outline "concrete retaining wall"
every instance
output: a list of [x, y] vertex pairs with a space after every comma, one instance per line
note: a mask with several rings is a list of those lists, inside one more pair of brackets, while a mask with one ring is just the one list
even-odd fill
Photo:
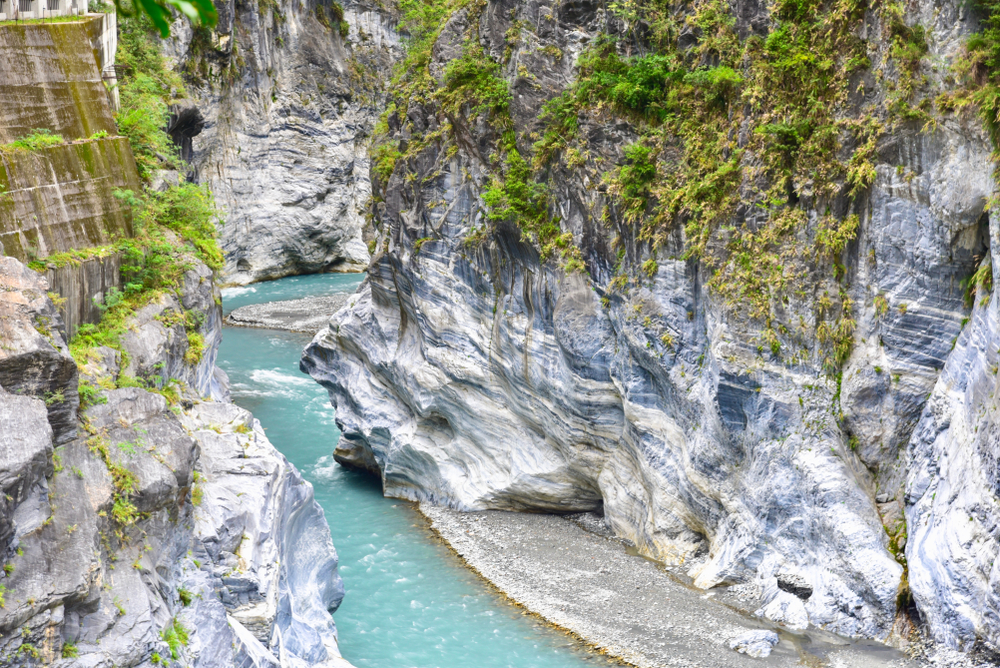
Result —
[[102, 130], [112, 135], [117, 134], [108, 95], [99, 67], [95, 51], [104, 49], [100, 42], [96, 46], [92, 32], [104, 35], [104, 15], [91, 15], [81, 21], [40, 24], [0, 23], [0, 144], [9, 143], [37, 129], [48, 129], [69, 139], [87, 138]]
[[0, 151], [0, 245], [4, 254], [24, 261], [74, 249], [101, 246], [132, 235], [130, 210], [114, 194], [116, 190], [129, 189], [137, 193], [140, 185], [129, 144], [125, 138], [107, 138], [79, 142], [33, 151]]

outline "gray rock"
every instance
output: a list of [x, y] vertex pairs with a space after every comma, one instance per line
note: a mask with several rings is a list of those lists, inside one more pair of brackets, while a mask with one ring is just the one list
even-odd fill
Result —
[[62, 327], [59, 312], [47, 295], [48, 285], [45, 279], [13, 258], [0, 256], [0, 370], [0, 387], [6, 388], [8, 392], [38, 397], [45, 402], [55, 442], [61, 444], [73, 438], [76, 430], [76, 412], [78, 405], [77, 382], [77, 368], [60, 333]]
[[[583, 112], [577, 119], [592, 161], [574, 170], [554, 167], [545, 175], [563, 233], [571, 235], [587, 271], [567, 273], [554, 259], [544, 262], [517, 227], [485, 221], [483, 196], [493, 169], [488, 157], [497, 139], [488, 123], [453, 117], [458, 146], [429, 144], [376, 187], [376, 248], [366, 282], [307, 348], [300, 366], [329, 390], [342, 434], [335, 456], [339, 462], [378, 472], [387, 495], [470, 509], [585, 511], [601, 508], [611, 529], [647, 556], [683, 567], [698, 587], [743, 583], [761, 587], [760, 614], [795, 629], [815, 625], [845, 635], [889, 639], [896, 627], [904, 569], [895, 553], [905, 543], [915, 601], [940, 638], [993, 638], [1000, 626], [995, 608], [993, 510], [998, 494], [989, 477], [997, 458], [990, 430], [975, 411], [986, 411], [992, 376], [975, 376], [993, 363], [985, 352], [994, 339], [975, 319], [964, 331], [981, 332], [980, 363], [963, 357], [963, 281], [1000, 237], [986, 228], [985, 205], [993, 189], [989, 141], [977, 127], [950, 116], [929, 130], [900, 126], [878, 151], [875, 180], [864, 197], [857, 238], [844, 256], [846, 276], [839, 284], [827, 268], [807, 267], [807, 293], [843, 292], [854, 304], [853, 352], [836, 378], [822, 368], [822, 345], [811, 328], [794, 342], [795, 357], [768, 354], [763, 322], [750, 321], [705, 286], [711, 268], [686, 260], [683, 230], [671, 227], [653, 250], [632, 236], [628, 223], [605, 225], [608, 202], [596, 184], [638, 134], [627, 120]], [[498, 63], [512, 93], [510, 112], [518, 136], [531, 136], [541, 105], [573, 82], [575, 54], [615, 23], [589, 5], [557, 1], [511, 6], [493, 0], [476, 20], [458, 11], [441, 30], [430, 72], [440, 75], [471, 29]], [[934, 58], [953, 59], [972, 26], [958, 3], [917, 2], [910, 12], [928, 25]], [[430, 102], [386, 119], [390, 136], [404, 142], [440, 123], [441, 110]], [[753, 32], [767, 27], [766, 7], [744, 3], [738, 8], [740, 31]], [[815, 321], [810, 297], [774, 307], [788, 323]], [[799, 574], [811, 588], [788, 591], [777, 583], [781, 573]], [[504, 38], [518, 20], [530, 38], [511, 45]], [[901, 499], [906, 488], [908, 533], [890, 499]], [[627, 289], [611, 284], [618, 266], [626, 272]], [[970, 399], [948, 398], [971, 381]], [[966, 412], [964, 432], [953, 423], [958, 407]], [[645, 260], [656, 260], [654, 276], [639, 270]], [[918, 534], [910, 517], [915, 511], [924, 523]], [[954, 479], [933, 496], [944, 474]], [[915, 538], [934, 535], [930, 550]], [[810, 212], [810, 232], [823, 213]], [[959, 524], [949, 508], [969, 515]], [[976, 483], [958, 488], [960, 474]]]
[[790, 573], [779, 573], [776, 578], [777, 582], [777, 587], [783, 591], [790, 593], [803, 600], [808, 600], [811, 596], [813, 592], [813, 588], [805, 578], [799, 575]]
[[[218, 345], [222, 335], [222, 319], [221, 294], [214, 282], [211, 270], [201, 262], [192, 259], [192, 268], [185, 273], [180, 297], [165, 293], [156, 301], [139, 310], [133, 317], [133, 324], [122, 336], [121, 344], [128, 357], [128, 364], [121, 372], [159, 387], [176, 381], [192, 389], [201, 397], [224, 398], [226, 392], [215, 366]], [[198, 355], [191, 352], [191, 333], [201, 337], [202, 353]], [[198, 313], [196, 323], [186, 319], [185, 312]]]
[[[1000, 419], [997, 414], [998, 368], [1000, 361], [1000, 315], [997, 294], [979, 296], [971, 320], [962, 331], [921, 416], [908, 446], [909, 463], [905, 485], [905, 551], [909, 569], [909, 586], [934, 638], [960, 650], [996, 650], [1000, 645], [1000, 515], [1000, 446]], [[997, 224], [991, 220], [991, 238], [998, 239]]]
[[294, 274], [327, 271], [360, 271], [368, 264], [369, 252], [362, 231], [364, 225], [363, 208], [370, 195], [368, 140], [382, 106], [384, 87], [401, 52], [391, 11], [351, 2], [342, 3], [350, 31], [345, 39], [316, 19], [324, 7], [281, 0], [273, 5], [229, 1], [223, 4], [211, 44], [192, 44], [193, 32], [186, 22], [178, 21], [166, 46], [168, 55], [195, 78], [185, 86], [192, 98], [185, 103], [203, 116], [203, 129], [187, 141], [196, 180], [210, 185], [222, 210], [221, 244], [226, 256], [225, 281], [239, 284]]
[[17, 524], [25, 525], [25, 521], [15, 522], [15, 510], [20, 507], [52, 471], [52, 430], [48, 422], [46, 407], [42, 401], [31, 397], [12, 395], [0, 388], [0, 555], [8, 556], [17, 545], [12, 544]]
[[754, 658], [765, 658], [769, 656], [774, 646], [778, 644], [779, 638], [775, 632], [767, 630], [758, 630], [744, 633], [730, 640], [729, 645], [730, 649], [740, 653], [746, 654]]
[[328, 324], [331, 314], [339, 310], [347, 301], [349, 295], [343, 294], [250, 305], [234, 309], [226, 319], [226, 323], [233, 326], [255, 327], [304, 332], [314, 334]]
[[[44, 400], [0, 390], [0, 545], [4, 568], [0, 573], [0, 663], [9, 666], [38, 662], [76, 668], [151, 667], [171, 657], [162, 632], [176, 624], [188, 631], [189, 643], [179, 649], [181, 663], [207, 668], [305, 666], [350, 668], [340, 656], [332, 616], [344, 593], [327, 523], [309, 485], [271, 445], [251, 414], [223, 401], [202, 402], [204, 395], [225, 396], [229, 381], [214, 365], [222, 324], [212, 272], [202, 265], [186, 273], [181, 291], [143, 309], [127, 325], [122, 347], [130, 354], [129, 368], [120, 370], [121, 354], [109, 348], [98, 349], [82, 372], [96, 389], [124, 374], [142, 377], [154, 386], [168, 378], [177, 379], [178, 406], [169, 406], [164, 396], [138, 387], [105, 390], [77, 424], [75, 406], [69, 440], [53, 448], [54, 419]], [[33, 326], [31, 318], [52, 305], [26, 281], [34, 279], [0, 257], [0, 279], [17, 288], [0, 291], [1, 326], [11, 343], [0, 363], [66, 354]], [[193, 312], [206, 349], [199, 360], [186, 359], [188, 329], [178, 319], [184, 311]], [[77, 657], [62, 659], [64, 643], [75, 645]]]

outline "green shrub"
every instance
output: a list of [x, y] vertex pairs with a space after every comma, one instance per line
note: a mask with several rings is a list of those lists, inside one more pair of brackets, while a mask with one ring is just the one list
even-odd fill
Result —
[[181, 166], [177, 147], [165, 130], [169, 116], [168, 103], [184, 95], [183, 85], [178, 75], [167, 67], [160, 50], [155, 28], [149, 18], [141, 14], [133, 16], [120, 16], [119, 44], [115, 63], [124, 73], [119, 80], [120, 109], [115, 116], [120, 134], [128, 138], [134, 154], [140, 178], [147, 182], [155, 170], [163, 168], [175, 169]]
[[64, 138], [60, 135], [46, 129], [35, 129], [25, 136], [18, 139], [2, 148], [17, 150], [29, 151], [33, 152], [65, 143]]
[[175, 617], [161, 633], [161, 637], [167, 644], [170, 650], [172, 659], [176, 661], [180, 658], [180, 652], [182, 648], [187, 646], [189, 641], [189, 635], [187, 630], [179, 620]]

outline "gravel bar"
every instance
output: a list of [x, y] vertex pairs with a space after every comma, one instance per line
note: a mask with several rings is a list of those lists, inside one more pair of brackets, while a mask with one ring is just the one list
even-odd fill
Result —
[[[678, 667], [833, 666], [840, 668], [900, 668], [920, 665], [896, 650], [872, 641], [853, 641], [816, 629], [796, 633], [768, 623], [739, 610], [756, 608], [753, 593], [745, 594], [746, 587], [716, 588], [707, 592], [690, 586], [663, 566], [632, 554], [604, 528], [602, 518], [592, 515], [561, 516], [493, 511], [464, 513], [424, 503], [419, 508], [430, 521], [431, 527], [475, 571], [513, 601], [556, 626], [575, 635], [594, 648], [640, 668]], [[730, 640], [767, 629], [778, 633], [779, 640], [767, 658], [753, 658], [730, 649]]]
[[226, 319], [226, 323], [233, 326], [253, 327], [284, 330], [314, 334], [327, 326], [332, 315], [346, 303], [351, 294], [337, 294], [333, 295], [263, 303], [244, 306], [233, 310]]

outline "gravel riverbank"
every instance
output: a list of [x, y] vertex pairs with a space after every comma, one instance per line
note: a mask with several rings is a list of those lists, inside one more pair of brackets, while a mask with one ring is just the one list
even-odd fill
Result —
[[348, 300], [351, 294], [335, 294], [326, 296], [272, 302], [244, 306], [233, 310], [226, 319], [226, 324], [234, 326], [253, 327], [302, 332], [314, 334], [327, 325], [332, 314], [336, 313]]
[[[515, 602], [606, 653], [643, 668], [694, 666], [706, 668], [724, 667], [828, 665], [846, 668], [900, 668], [919, 665], [894, 649], [869, 641], [851, 641], [814, 629], [794, 633], [767, 624], [739, 610], [755, 608], [754, 592], [734, 587], [705, 592], [688, 586], [661, 566], [626, 552], [627, 548], [604, 531], [601, 519], [590, 515], [566, 517], [494, 511], [462, 513], [424, 503], [419, 507], [435, 531], [477, 572]], [[732, 640], [767, 630], [776, 631], [779, 640], [767, 658], [754, 658], [729, 648]]]

